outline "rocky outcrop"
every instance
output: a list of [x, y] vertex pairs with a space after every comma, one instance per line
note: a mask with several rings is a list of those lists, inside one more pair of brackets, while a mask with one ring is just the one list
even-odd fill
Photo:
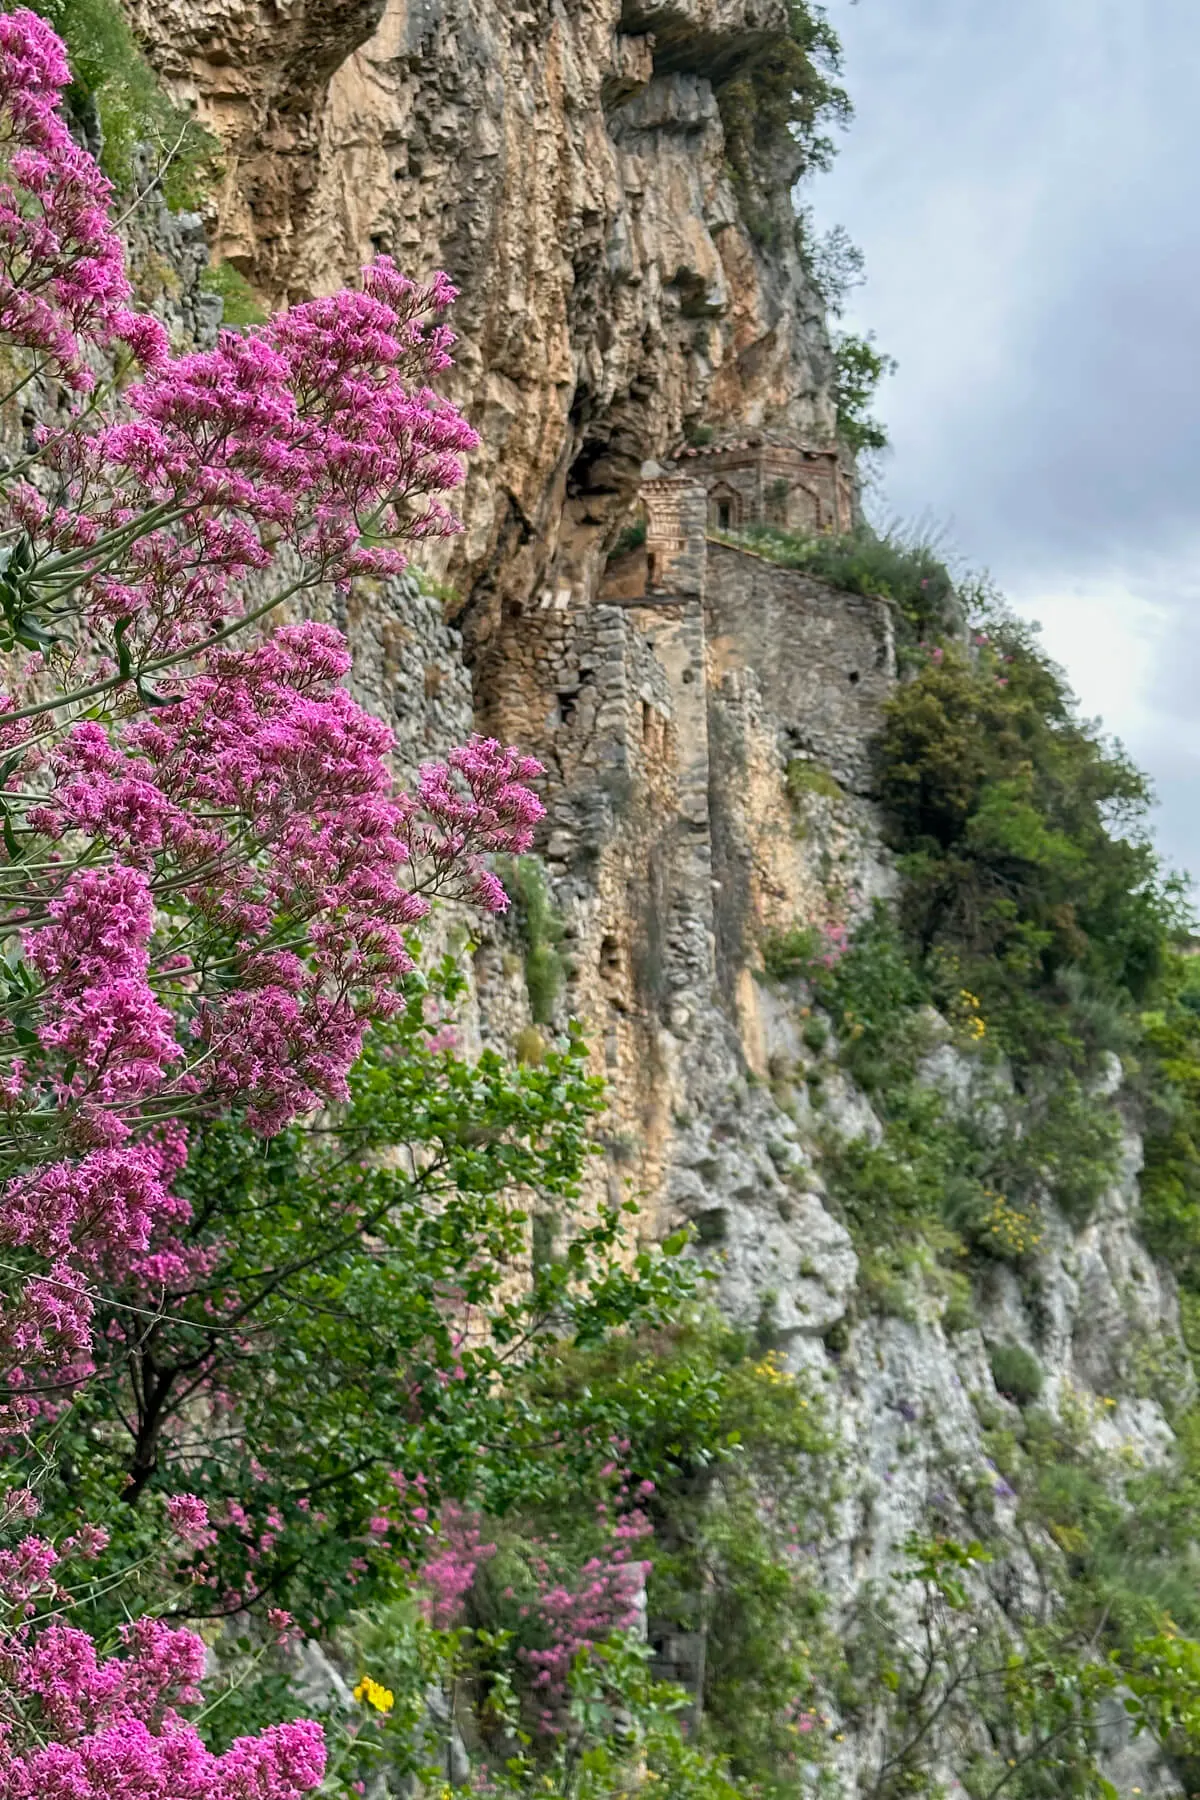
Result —
[[831, 438], [830, 355], [821, 307], [790, 237], [766, 256], [740, 217], [713, 85], [751, 62], [787, 19], [785, 0], [703, 0], [635, 7], [617, 0], [400, 0], [270, 5], [258, 0], [138, 0], [136, 18], [158, 68], [225, 145], [225, 175], [209, 221], [215, 254], [236, 264], [271, 303], [334, 288], [381, 250], [414, 272], [444, 265], [462, 288], [455, 393], [484, 437], [465, 499], [466, 534], [448, 554], [473, 644], [504, 630], [507, 606], [545, 585], [589, 593], [613, 533], [628, 512], [643, 459], [665, 453], [690, 425], [774, 423], [821, 442]]
[[[448, 614], [412, 581], [360, 590], [346, 613], [363, 697], [397, 726], [403, 763], [437, 753], [475, 722], [536, 752], [546, 765], [547, 819], [539, 847], [561, 922], [568, 981], [558, 1009], [584, 1018], [611, 1096], [604, 1183], [648, 1195], [647, 1232], [690, 1221], [731, 1317], [768, 1326], [792, 1365], [823, 1385], [845, 1450], [845, 1493], [822, 1569], [837, 1606], [890, 1569], [905, 1535], [935, 1516], [956, 1525], [986, 1501], [1003, 1529], [1012, 1498], [989, 1465], [982, 1418], [1012, 1410], [993, 1383], [988, 1350], [1006, 1342], [1037, 1350], [1051, 1402], [1069, 1394], [1102, 1449], [1151, 1461], [1171, 1439], [1162, 1405], [1130, 1376], [1139, 1342], [1178, 1342], [1173, 1289], [1135, 1237], [1137, 1140], [1129, 1133], [1121, 1176], [1082, 1232], [1053, 1213], [1034, 1301], [1000, 1268], [974, 1322], [951, 1333], [937, 1305], [887, 1312], [857, 1302], [858, 1257], [821, 1178], [821, 1141], [881, 1135], [881, 1121], [816, 1043], [802, 990], [761, 980], [763, 938], [799, 927], [849, 923], [896, 885], [870, 798], [869, 743], [896, 675], [888, 604], [844, 593], [705, 538], [705, 491], [663, 464], [691, 428], [762, 428], [820, 446], [832, 440], [831, 356], [822, 310], [791, 233], [766, 252], [743, 218], [727, 163], [717, 87], [751, 65], [788, 15], [777, 0], [136, 0], [139, 26], [162, 72], [223, 139], [226, 173], [207, 220], [211, 242], [271, 303], [333, 288], [378, 251], [417, 273], [445, 265], [462, 288], [454, 392], [483, 436], [464, 499], [465, 532], [432, 571], [454, 590]], [[513, 940], [486, 936], [477, 953], [474, 1033], [509, 1044], [529, 1018]], [[945, 1042], [924, 1072], [965, 1106], [989, 1106], [970, 1055]], [[651, 541], [619, 562], [607, 558], [643, 491]], [[850, 1740], [842, 1753], [849, 1794], [871, 1746]], [[1151, 1792], [1153, 1771], [1127, 1760], [1130, 1782]]]

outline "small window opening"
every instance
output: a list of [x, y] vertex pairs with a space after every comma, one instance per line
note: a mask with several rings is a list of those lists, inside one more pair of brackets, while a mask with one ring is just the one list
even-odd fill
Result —
[[730, 531], [732, 523], [732, 513], [731, 504], [727, 501], [720, 501], [717, 506], [718, 528], [723, 531]]
[[857, 685], [860, 679], [860, 673], [856, 670], [849, 671], [848, 680], [851, 685]]

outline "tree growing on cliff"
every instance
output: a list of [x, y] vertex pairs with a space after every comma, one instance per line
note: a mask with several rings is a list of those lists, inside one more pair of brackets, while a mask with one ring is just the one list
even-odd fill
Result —
[[805, 169], [827, 167], [834, 151], [827, 127], [848, 122], [852, 108], [839, 80], [842, 47], [822, 8], [806, 0], [788, 0], [788, 26], [757, 43], [743, 56], [719, 69], [714, 84], [725, 137], [726, 158], [750, 233], [767, 249], [777, 248], [791, 213], [790, 191]]

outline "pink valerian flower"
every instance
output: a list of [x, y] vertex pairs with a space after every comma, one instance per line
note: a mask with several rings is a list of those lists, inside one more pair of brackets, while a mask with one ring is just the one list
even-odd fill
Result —
[[441, 879], [449, 879], [456, 896], [495, 912], [507, 909], [508, 898], [495, 875], [484, 866], [480, 852], [519, 854], [531, 848], [535, 827], [546, 809], [526, 784], [544, 772], [541, 764], [511, 747], [505, 749], [497, 741], [474, 736], [467, 745], [451, 751], [445, 764], [425, 764], [419, 774], [418, 793], [422, 814], [409, 829], [413, 855], [428, 860]]
[[442, 1547], [421, 1565], [417, 1576], [429, 1593], [429, 1616], [436, 1626], [447, 1629], [459, 1616], [463, 1599], [472, 1587], [479, 1564], [496, 1554], [496, 1545], [482, 1543], [479, 1520], [452, 1502], [443, 1507], [439, 1523]]
[[[438, 496], [463, 482], [462, 455], [478, 445], [478, 436], [451, 404], [428, 387], [429, 378], [447, 365], [452, 335], [424, 317], [451, 304], [456, 292], [443, 274], [424, 287], [410, 281], [383, 258], [363, 272], [363, 288], [304, 303], [250, 333], [223, 332], [213, 350], [163, 360], [122, 396], [129, 416], [84, 436], [77, 431], [46, 434], [41, 453], [63, 484], [57, 506], [45, 513], [32, 491], [21, 493], [22, 524], [51, 557], [80, 552], [80, 518], [86, 519], [96, 553], [77, 595], [93, 629], [110, 631], [119, 619], [140, 662], [199, 642], [241, 611], [241, 585], [248, 574], [269, 568], [285, 545], [301, 558], [303, 587], [323, 579], [345, 589], [354, 575], [388, 576], [407, 565], [400, 541], [453, 533], [461, 527]], [[154, 508], [160, 521], [113, 549], [113, 528]]]
[[[480, 737], [421, 772], [419, 803], [393, 792], [388, 762], [393, 736], [337, 685], [349, 667], [343, 639], [329, 627], [309, 622], [283, 628], [253, 650], [216, 652], [176, 706], [127, 726], [114, 738], [93, 722], [78, 726], [50, 759], [56, 783], [29, 814], [30, 823], [52, 836], [89, 832], [118, 859], [109, 869], [73, 876], [45, 924], [26, 933], [30, 958], [52, 984], [42, 1043], [73, 1055], [71, 1096], [118, 1107], [170, 1090], [193, 1091], [176, 1021], [189, 1015], [209, 1100], [247, 1104], [252, 1124], [269, 1133], [325, 1101], [345, 1098], [345, 1075], [358, 1053], [365, 1019], [394, 1010], [398, 980], [412, 968], [404, 932], [427, 913], [433, 891], [499, 910], [508, 900], [483, 857], [527, 849], [543, 806], [524, 783], [542, 772], [538, 762]], [[162, 883], [190, 907], [195, 924], [233, 940], [225, 964], [238, 972], [238, 987], [199, 992], [177, 954], [152, 989], [147, 944], [153, 895]], [[305, 954], [264, 948], [283, 921], [309, 940]], [[258, 850], [253, 863], [239, 862], [238, 834], [247, 832]]]
[[[220, 1757], [207, 1751], [194, 1727], [184, 1722], [175, 1707], [195, 1703], [205, 1660], [204, 1643], [193, 1633], [143, 1618], [124, 1629], [122, 1655], [101, 1660], [89, 1635], [69, 1625], [20, 1626], [0, 1640], [0, 1679], [6, 1695], [5, 1731], [0, 1736], [0, 1800], [31, 1800], [40, 1795], [62, 1796], [62, 1800], [296, 1800], [321, 1784], [326, 1763], [321, 1727], [308, 1720], [271, 1728], [256, 1739], [240, 1738]], [[21, 1548], [30, 1573], [21, 1577], [21, 1586], [53, 1566], [44, 1553]]]
[[39, 1392], [40, 1378], [53, 1371], [56, 1389], [65, 1396], [91, 1373], [93, 1298], [79, 1270], [61, 1259], [44, 1272], [13, 1280], [0, 1311], [0, 1439], [53, 1410], [54, 1402]]
[[30, 963], [49, 983], [37, 1035], [44, 1049], [56, 1053], [74, 1069], [69, 1080], [55, 1084], [58, 1103], [84, 1095], [104, 1106], [128, 1104], [156, 1091], [168, 1066], [181, 1058], [170, 1014], [154, 995], [148, 977], [152, 908], [149, 886], [143, 873], [117, 865], [102, 870], [84, 870], [71, 877], [62, 895], [50, 903], [48, 924], [25, 935]]
[[101, 1272], [110, 1280], [130, 1275], [155, 1230], [177, 1230], [189, 1217], [189, 1208], [165, 1184], [163, 1151], [150, 1139], [93, 1151], [74, 1161], [64, 1159], [12, 1178], [0, 1194], [0, 1246], [23, 1257], [42, 1259], [48, 1266], [11, 1279], [0, 1310], [0, 1436], [47, 1409], [48, 1401], [31, 1401], [27, 1391], [48, 1385], [64, 1399], [91, 1373], [92, 1279]]
[[171, 1496], [166, 1501], [168, 1519], [171, 1529], [182, 1542], [194, 1549], [206, 1548], [217, 1542], [217, 1534], [210, 1526], [207, 1503], [198, 1496], [184, 1493]]
[[27, 1176], [13, 1177], [0, 1195], [0, 1244], [37, 1252], [48, 1258], [71, 1256], [82, 1264], [120, 1275], [129, 1265], [130, 1259], [148, 1246], [153, 1226], [166, 1220], [174, 1224], [186, 1223], [190, 1209], [164, 1185], [161, 1153], [153, 1142], [145, 1140], [119, 1148], [94, 1151], [77, 1160], [44, 1165]]
[[86, 1523], [62, 1542], [62, 1551], [65, 1556], [77, 1557], [87, 1561], [92, 1561], [99, 1557], [108, 1546], [110, 1539], [110, 1534], [106, 1528]]
[[34, 1491], [26, 1487], [10, 1489], [0, 1497], [0, 1528], [8, 1526], [17, 1519], [27, 1520], [36, 1517], [41, 1509], [41, 1503]]
[[95, 385], [86, 347], [126, 342], [149, 368], [166, 357], [166, 334], [158, 323], [127, 308], [132, 293], [120, 240], [107, 214], [112, 188], [90, 155], [75, 144], [60, 113], [61, 93], [71, 79], [63, 46], [50, 27], [28, 10], [0, 14], [0, 133], [6, 150], [0, 184], [0, 335], [33, 351], [73, 387], [84, 392]]
[[0, 1605], [6, 1608], [23, 1607], [33, 1596], [45, 1593], [51, 1587], [53, 1572], [59, 1564], [58, 1552], [47, 1540], [31, 1535], [22, 1538], [13, 1550], [0, 1550]]
[[816, 960], [824, 968], [831, 969], [837, 965], [850, 948], [850, 928], [847, 922], [832, 920], [826, 923], [822, 930], [822, 948]]
[[286, 1646], [295, 1642], [301, 1635], [300, 1630], [290, 1612], [280, 1608], [269, 1608], [267, 1614], [267, 1623], [275, 1635], [275, 1642], [281, 1646]]

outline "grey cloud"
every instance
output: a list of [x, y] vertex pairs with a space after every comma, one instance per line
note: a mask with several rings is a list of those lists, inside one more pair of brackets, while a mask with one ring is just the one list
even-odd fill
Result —
[[[1163, 849], [1200, 871], [1200, 388], [1200, 8], [1189, 0], [956, 0], [835, 0], [829, 11], [847, 46], [847, 79], [858, 113], [833, 171], [809, 195], [820, 223], [842, 222], [866, 251], [868, 278], [846, 323], [873, 329], [901, 367], [880, 398], [894, 440], [878, 510], [945, 520], [966, 560], [986, 567], [1034, 615], [1069, 587], [1122, 588], [1127, 604], [1106, 614], [1106, 644], [1089, 643], [1076, 675], [1071, 641], [1053, 643], [1090, 711], [1101, 690], [1109, 721], [1158, 781]], [[1132, 659], [1131, 644], [1152, 630], [1153, 655]], [[1123, 666], [1138, 661], [1137, 683], [1122, 684]]]

